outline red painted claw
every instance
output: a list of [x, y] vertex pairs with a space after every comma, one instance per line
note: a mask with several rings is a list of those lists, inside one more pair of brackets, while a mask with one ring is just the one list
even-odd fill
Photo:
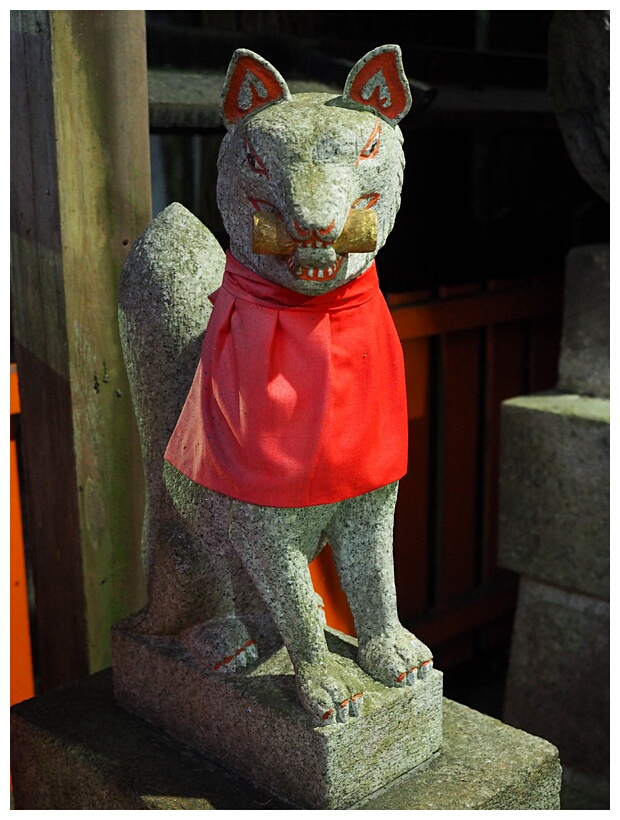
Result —
[[215, 664], [214, 669], [216, 671], [222, 668], [222, 666], [227, 665], [232, 661], [233, 661], [235, 656], [229, 656], [219, 661]]

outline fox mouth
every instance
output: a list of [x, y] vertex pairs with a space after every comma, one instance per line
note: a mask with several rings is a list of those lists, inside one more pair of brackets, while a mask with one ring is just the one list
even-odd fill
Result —
[[358, 199], [354, 204], [371, 197], [366, 208], [351, 208], [344, 224], [335, 238], [335, 219], [324, 229], [305, 228], [295, 221], [292, 235], [288, 232], [283, 216], [275, 211], [260, 210], [259, 205], [268, 205], [265, 201], [249, 200], [255, 210], [252, 219], [252, 250], [255, 254], [278, 256], [284, 261], [291, 276], [298, 280], [314, 282], [328, 282], [336, 277], [349, 253], [367, 253], [376, 251], [377, 241], [377, 214], [370, 207], [380, 196], [374, 194]]
[[345, 257], [341, 254], [333, 264], [326, 268], [314, 267], [306, 267], [300, 266], [294, 256], [287, 257], [286, 262], [289, 272], [297, 279], [307, 281], [328, 281], [334, 278], [340, 270], [343, 261]]

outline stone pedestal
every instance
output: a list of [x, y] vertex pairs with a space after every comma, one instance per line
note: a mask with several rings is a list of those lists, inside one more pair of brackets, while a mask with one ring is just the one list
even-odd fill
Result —
[[[361, 718], [350, 718], [347, 723], [319, 727], [299, 705], [291, 661], [284, 646], [246, 669], [229, 674], [209, 672], [174, 639], [141, 637], [122, 627], [116, 627], [112, 638], [114, 691], [119, 704], [159, 726], [172, 735], [300, 808], [347, 808], [430, 760], [441, 748], [442, 675], [437, 669], [411, 687], [389, 688], [364, 675], [364, 712]], [[331, 650], [353, 667], [356, 641], [329, 629], [326, 634]]]
[[567, 591], [573, 591], [609, 601], [609, 432], [609, 400], [571, 394], [551, 393], [516, 398], [505, 402], [502, 408], [501, 489], [500, 527], [500, 563], [505, 568], [547, 582]]
[[[217, 809], [266, 810], [291, 808], [288, 804], [177, 741], [149, 723], [121, 708], [114, 699], [110, 669], [13, 707], [11, 717], [11, 767], [16, 809], [97, 810], [204, 810]], [[429, 810], [558, 810], [561, 772], [557, 751], [551, 744], [458, 704], [443, 699], [443, 749], [419, 771], [406, 775], [354, 807], [362, 809]], [[372, 754], [381, 737], [365, 752]]]
[[503, 718], [509, 723], [544, 737], [559, 747], [567, 785], [578, 778], [582, 794], [573, 798], [585, 803], [584, 808], [603, 808], [609, 797], [609, 681], [610, 671], [609, 648], [609, 604], [590, 596], [572, 592], [528, 578], [521, 579]]
[[564, 323], [558, 392], [522, 397], [505, 402], [502, 409], [502, 433], [499, 565], [522, 574], [514, 631], [503, 718], [513, 725], [546, 738], [559, 747], [565, 779], [565, 808], [605, 808], [609, 802], [609, 489], [609, 246], [589, 246], [572, 250], [567, 265]]

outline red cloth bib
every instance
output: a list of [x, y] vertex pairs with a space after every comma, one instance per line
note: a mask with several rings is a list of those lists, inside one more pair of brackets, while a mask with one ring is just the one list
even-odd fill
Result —
[[197, 483], [237, 499], [264, 506], [301, 507], [336, 502], [371, 491], [401, 478], [407, 469], [407, 406], [402, 349], [389, 311], [379, 288], [374, 261], [365, 273], [332, 291], [310, 297], [265, 280], [228, 255], [224, 282], [211, 298], [214, 304], [193, 383], [165, 454], [165, 459]]

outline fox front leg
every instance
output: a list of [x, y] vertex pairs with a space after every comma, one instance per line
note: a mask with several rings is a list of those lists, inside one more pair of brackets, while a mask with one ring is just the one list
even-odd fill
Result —
[[315, 554], [323, 536], [323, 531], [335, 509], [333, 504], [300, 509], [265, 507], [235, 501], [231, 510], [230, 538], [233, 545], [268, 608], [288, 650], [295, 672], [297, 690], [302, 706], [321, 724], [344, 722], [351, 716], [360, 715], [363, 695], [360, 681], [327, 646], [308, 566], [309, 559]]
[[428, 648], [400, 624], [397, 613], [393, 560], [393, 521], [398, 485], [395, 483], [369, 493], [342, 502], [333, 523], [327, 533], [340, 579], [353, 614], [359, 643], [358, 664], [371, 676], [387, 686], [413, 685], [418, 678], [424, 678], [432, 667], [432, 655]]

